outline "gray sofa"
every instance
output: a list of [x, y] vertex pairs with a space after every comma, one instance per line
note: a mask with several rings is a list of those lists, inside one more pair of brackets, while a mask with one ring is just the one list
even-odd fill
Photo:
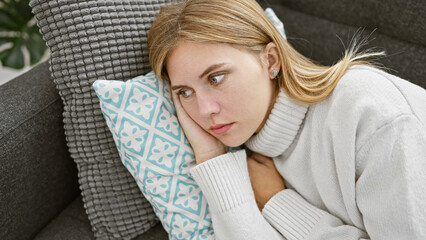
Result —
[[[63, 103], [50, 75], [48, 62], [43, 62], [24, 74], [0, 86], [0, 239], [94, 239], [90, 223], [84, 209], [80, 194], [77, 168], [68, 151], [62, 120]], [[389, 0], [361, 0], [357, 1], [343, 0], [325, 0], [321, 1], [307, 0], [269, 0], [260, 2], [263, 7], [272, 7], [284, 24], [289, 41], [303, 54], [320, 63], [331, 64], [339, 59], [355, 33], [362, 29], [362, 36], [371, 35], [367, 46], [387, 51], [387, 56], [376, 61], [387, 67], [390, 72], [426, 88], [426, 14], [426, 5], [423, 1], [409, 0], [405, 1]], [[167, 239], [167, 235], [160, 224], [135, 239]]]

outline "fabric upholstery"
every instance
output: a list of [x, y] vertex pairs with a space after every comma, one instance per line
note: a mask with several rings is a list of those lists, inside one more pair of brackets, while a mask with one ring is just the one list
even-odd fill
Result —
[[426, 14], [424, 14], [426, 7], [423, 1], [413, 0], [402, 1], [396, 0], [379, 1], [365, 0], [352, 1], [350, 0], [339, 0], [341, 1], [329, 0], [318, 1], [314, 0], [267, 0], [271, 5], [281, 5], [293, 10], [345, 25], [365, 27], [369, 29], [377, 29], [377, 32], [415, 44], [426, 45]]
[[64, 103], [64, 125], [67, 142], [71, 156], [77, 164], [79, 180], [86, 211], [97, 239], [113, 239], [132, 238], [146, 231], [157, 222], [156, 218], [149, 203], [141, 194], [134, 180], [121, 163], [112, 137], [103, 119], [99, 106], [99, 102], [91, 86], [95, 79], [108, 79], [123, 80], [133, 76], [144, 74], [149, 70], [148, 52], [146, 40], [147, 32], [161, 5], [168, 4], [168, 0], [148, 0], [104, 1], [95, 0], [87, 1], [65, 0], [31, 0], [30, 4], [36, 17], [38, 26], [51, 52], [49, 63], [53, 79]]
[[77, 178], [77, 170], [75, 164], [70, 157], [67, 151], [62, 120], [62, 102], [56, 90], [45, 62], [35, 67], [28, 72], [0, 86], [0, 217], [0, 240], [31, 239], [72, 201], [79, 193]]
[[[426, 88], [426, 82], [423, 78], [426, 74], [426, 35], [424, 15], [418, 17], [418, 12], [426, 12], [426, 4], [411, 4], [405, 3], [391, 5], [396, 1], [385, 2], [377, 1], [335, 1], [329, 0], [318, 2], [310, 0], [303, 1], [277, 0], [261, 1], [261, 6], [273, 8], [280, 19], [284, 22], [289, 42], [300, 52], [306, 56], [320, 63], [328, 65], [335, 63], [342, 57], [345, 50], [356, 33], [363, 29], [362, 38], [368, 37], [368, 42], [362, 49], [372, 48], [386, 51], [386, 56], [375, 61], [386, 67], [386, 71]], [[408, 26], [394, 10], [388, 10], [390, 6], [395, 7], [404, 16], [414, 22]], [[365, 12], [371, 14], [365, 17]], [[386, 18], [391, 23], [385, 23]], [[419, 19], [413, 19], [414, 15]]]
[[[79, 196], [58, 216], [37, 235], [33, 240], [95, 240], [94, 236], [92, 232], [90, 223], [85, 212], [81, 196]], [[162, 224], [156, 224], [156, 225], [143, 234], [133, 239], [135, 240], [167, 240], [168, 236], [161, 225]]]
[[[91, 228], [90, 223], [85, 212], [81, 196], [79, 196], [71, 203], [46, 227], [33, 239], [36, 240], [49, 240], [47, 239], [56, 240], [90, 240], [95, 239]], [[67, 226], [66, 228], [62, 226]]]

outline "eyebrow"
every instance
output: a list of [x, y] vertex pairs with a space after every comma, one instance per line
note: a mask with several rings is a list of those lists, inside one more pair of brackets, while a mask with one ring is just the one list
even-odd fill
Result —
[[[228, 63], [218, 63], [216, 64], [210, 65], [209, 67], [205, 69], [205, 70], [199, 77], [199, 79], [203, 78], [203, 77], [216, 69], [221, 67], [227, 64]], [[176, 86], [171, 86], [171, 89], [174, 90], [179, 89], [187, 86], [185, 85], [174, 85]]]
[[219, 64], [214, 64], [208, 67], [199, 77], [200, 80], [202, 78], [206, 75], [214, 70], [223, 66], [224, 65], [226, 65], [226, 63], [217, 63]]

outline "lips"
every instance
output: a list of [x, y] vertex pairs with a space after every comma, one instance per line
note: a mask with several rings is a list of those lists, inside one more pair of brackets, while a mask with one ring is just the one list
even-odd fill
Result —
[[233, 125], [233, 123], [228, 123], [230, 124], [218, 124], [214, 126], [210, 127], [210, 130], [214, 132], [215, 134], [220, 135], [226, 133]]

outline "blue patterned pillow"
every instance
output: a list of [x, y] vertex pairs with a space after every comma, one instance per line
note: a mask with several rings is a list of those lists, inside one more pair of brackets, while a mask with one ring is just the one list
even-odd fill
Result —
[[276, 28], [281, 34], [284, 38], [285, 39], [287, 39], [284, 27], [284, 25], [276, 15], [274, 11], [270, 8], [266, 8], [265, 11], [265, 13], [267, 16], [271, 21]]
[[210, 216], [207, 203], [198, 186], [189, 174], [189, 168], [196, 163], [192, 150], [186, 139], [175, 115], [175, 110], [172, 104], [168, 81], [161, 81], [152, 71], [144, 76], [140, 76], [125, 82], [117, 81], [97, 80], [93, 86], [100, 100], [101, 108], [108, 126], [112, 133], [121, 158], [122, 162], [135, 179], [144, 196], [149, 200], [171, 239], [214, 239]]
[[[102, 111], [108, 126], [113, 136], [122, 162], [135, 179], [141, 191], [152, 205], [155, 212], [165, 229], [169, 234], [170, 239], [215, 239], [207, 203], [200, 189], [193, 179], [189, 174], [189, 168], [195, 164], [193, 152], [177, 120], [169, 89], [169, 82], [158, 78], [155, 73], [151, 72], [144, 76], [139, 76], [125, 82], [112, 80], [98, 80], [94, 82], [93, 86], [99, 98]], [[272, 9], [267, 9], [264, 11], [285, 38], [283, 25], [278, 19]]]

